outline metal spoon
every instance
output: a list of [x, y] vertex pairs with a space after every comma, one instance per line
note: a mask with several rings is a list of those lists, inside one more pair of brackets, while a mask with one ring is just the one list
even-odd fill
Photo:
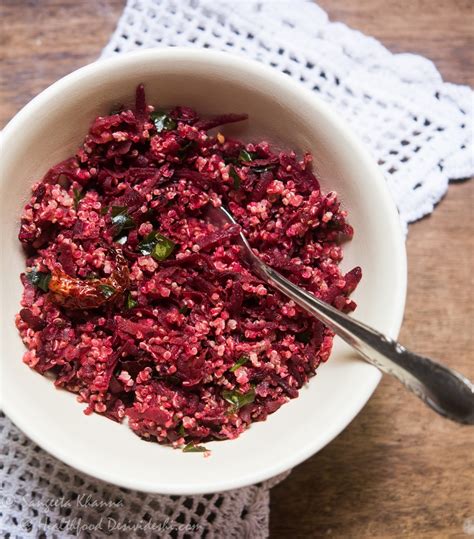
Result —
[[[459, 423], [474, 425], [474, 386], [467, 378], [455, 371], [428, 358], [423, 357], [407, 350], [397, 342], [387, 337], [368, 326], [350, 317], [312, 295], [290, 281], [264, 263], [253, 251], [242, 231], [240, 237], [243, 258], [249, 268], [263, 280], [291, 299], [304, 310], [318, 319], [361, 354], [366, 361], [374, 365], [384, 372], [395, 377], [418, 397], [439, 414]], [[226, 223], [237, 224], [233, 216], [227, 209], [222, 207], [208, 209], [208, 219], [219, 227]]]

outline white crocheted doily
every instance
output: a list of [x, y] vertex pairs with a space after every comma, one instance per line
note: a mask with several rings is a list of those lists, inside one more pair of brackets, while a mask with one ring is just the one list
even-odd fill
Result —
[[[404, 225], [431, 212], [447, 189], [448, 181], [472, 176], [474, 172], [473, 131], [472, 119], [473, 93], [470, 88], [444, 83], [432, 62], [422, 57], [409, 54], [391, 54], [377, 41], [339, 23], [329, 23], [326, 13], [311, 1], [299, 0], [252, 1], [248, 0], [129, 0], [114, 35], [101, 56], [106, 57], [144, 47], [184, 46], [213, 48], [229, 51], [256, 59], [286, 73], [319, 94], [346, 118], [369, 148], [382, 168]], [[258, 539], [268, 536], [269, 506], [269, 488], [280, 479], [222, 494], [191, 497], [172, 497], [131, 492], [93, 479], [66, 466], [37, 447], [13, 426], [9, 420], [1, 417], [1, 447], [2, 491], [0, 499], [1, 532], [12, 537], [141, 537], [246, 537]]]
[[137, 0], [129, 1], [116, 30], [102, 56], [106, 57], [140, 48], [179, 46], [214, 48], [247, 56], [272, 66], [294, 78], [317, 93], [344, 116], [368, 147], [384, 172], [404, 225], [430, 213], [447, 189], [448, 181], [472, 176], [474, 172], [473, 129], [473, 91], [468, 87], [444, 83], [432, 62], [420, 56], [411, 54], [392, 54], [377, 41], [339, 23], [331, 23], [324, 11], [311, 0], [272, 0], [262, 1], [240, 0]]

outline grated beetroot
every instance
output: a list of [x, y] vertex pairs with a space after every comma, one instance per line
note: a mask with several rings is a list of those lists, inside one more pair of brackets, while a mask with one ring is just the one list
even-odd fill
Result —
[[[16, 323], [27, 349], [23, 361], [42, 374], [53, 374], [55, 385], [76, 393], [80, 402], [87, 403], [86, 413], [96, 412], [120, 422], [127, 418], [129, 426], [139, 436], [177, 447], [209, 440], [235, 438], [254, 421], [261, 421], [293, 397], [330, 355], [333, 337], [332, 332], [260, 280], [243, 265], [235, 239], [241, 228], [262, 259], [299, 285], [347, 313], [356, 307], [348, 297], [362, 277], [358, 266], [343, 276], [338, 265], [342, 258], [341, 242], [354, 234], [334, 192], [322, 194], [308, 154], [299, 159], [293, 151], [276, 154], [266, 141], [248, 145], [206, 131], [223, 124], [247, 119], [246, 114], [230, 114], [201, 119], [195, 110], [181, 106], [166, 113], [147, 105], [143, 85], [138, 86], [135, 107], [95, 119], [76, 155], [52, 167], [40, 182], [33, 186], [31, 199], [23, 210], [19, 238], [28, 252], [26, 272], [20, 276], [25, 290]], [[217, 229], [204, 218], [207, 207], [226, 203], [240, 225]]]

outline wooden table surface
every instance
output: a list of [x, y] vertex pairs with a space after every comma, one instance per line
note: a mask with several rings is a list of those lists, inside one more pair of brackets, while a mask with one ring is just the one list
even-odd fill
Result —
[[[465, 537], [468, 530], [474, 536], [474, 504], [472, 487], [474, 483], [473, 430], [440, 419], [392, 380], [385, 377], [365, 409], [341, 435], [319, 453], [296, 468], [290, 477], [272, 491], [271, 537], [397, 538], [402, 537], [424, 538]], [[409, 281], [406, 313], [400, 339], [405, 345], [429, 356], [437, 357], [474, 379], [473, 352], [473, 250], [473, 182], [458, 182], [451, 186], [446, 196], [432, 215], [411, 226], [408, 239]], [[61, 76], [95, 59], [114, 28], [124, 4], [123, 0], [2, 0], [0, 127], [35, 95]], [[421, 53], [434, 61], [445, 79], [455, 83], [474, 84], [474, 3], [470, 0], [400, 0], [392, 3], [381, 0], [319, 0], [330, 16], [379, 39], [392, 51]]]

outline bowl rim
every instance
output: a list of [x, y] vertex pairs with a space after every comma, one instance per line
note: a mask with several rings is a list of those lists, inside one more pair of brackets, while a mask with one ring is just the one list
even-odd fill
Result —
[[[158, 62], [163, 59], [207, 61], [214, 65], [226, 64], [248, 75], [255, 74], [271, 80], [278, 86], [308, 102], [338, 130], [344, 132], [347, 142], [373, 178], [373, 182], [378, 189], [377, 196], [386, 210], [386, 222], [394, 248], [395, 271], [400, 288], [397, 304], [391, 306], [391, 323], [387, 332], [388, 337], [397, 338], [403, 318], [407, 287], [407, 265], [404, 234], [395, 204], [390, 194], [382, 173], [369, 153], [353, 132], [351, 127], [327, 104], [318, 96], [289, 76], [259, 62], [233, 53], [203, 49], [194, 49], [183, 47], [166, 47], [131, 52], [104, 59], [99, 59], [72, 72], [53, 83], [28, 102], [8, 123], [2, 131], [0, 139], [3, 149], [7, 146], [10, 133], [14, 133], [18, 125], [50, 102], [51, 98], [72, 87], [81, 79], [89, 79], [104, 68], [117, 69], [139, 59], [154, 59]], [[382, 376], [379, 370], [372, 366], [373, 375], [368, 379], [364, 389], [360, 388], [360, 395], [356, 405], [348, 412], [343, 421], [329, 427], [324, 435], [316, 441], [306, 443], [298, 452], [289, 455], [275, 464], [269, 462], [265, 468], [234, 480], [212, 481], [190, 489], [177, 485], [139, 482], [125, 476], [119, 477], [102, 469], [94, 468], [93, 463], [86, 463], [75, 454], [64, 453], [60, 447], [50, 445], [47, 438], [36, 430], [32, 422], [16, 413], [15, 408], [0, 398], [0, 406], [8, 417], [31, 439], [50, 454], [79, 471], [104, 481], [126, 488], [147, 492], [178, 495], [188, 495], [220, 492], [252, 485], [271, 478], [299, 464], [323, 448], [342, 432], [359, 413], [375, 390]]]

